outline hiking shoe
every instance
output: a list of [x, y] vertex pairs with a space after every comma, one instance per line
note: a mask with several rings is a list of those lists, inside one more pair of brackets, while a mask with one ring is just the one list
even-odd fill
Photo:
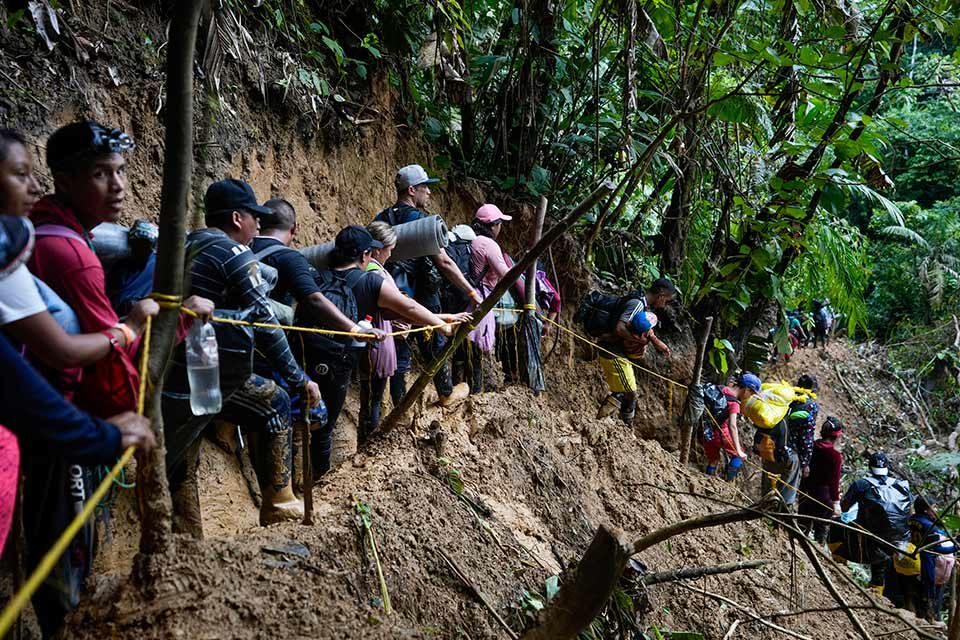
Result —
[[452, 391], [449, 395], [440, 397], [438, 403], [445, 408], [451, 408], [457, 406], [470, 396], [470, 386], [466, 383], [462, 382], [453, 387]]

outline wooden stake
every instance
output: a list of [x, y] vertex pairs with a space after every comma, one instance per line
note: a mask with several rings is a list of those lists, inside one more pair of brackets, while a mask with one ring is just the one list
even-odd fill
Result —
[[303, 496], [304, 510], [304, 516], [302, 524], [308, 526], [313, 525], [312, 516], [313, 503], [312, 500], [313, 482], [311, 452], [310, 446], [311, 432], [310, 419], [308, 401], [304, 393], [303, 422], [303, 432], [301, 438], [301, 450], [302, 462], [301, 467], [302, 479], [301, 483]]
[[685, 403], [683, 417], [684, 422], [681, 434], [680, 451], [680, 464], [685, 464], [689, 462], [690, 450], [692, 443], [692, 436], [695, 425], [688, 414], [690, 405], [692, 401], [694, 386], [701, 384], [701, 378], [706, 346], [712, 330], [713, 316], [704, 318], [704, 328], [703, 332], [698, 340], [697, 351], [692, 380]]

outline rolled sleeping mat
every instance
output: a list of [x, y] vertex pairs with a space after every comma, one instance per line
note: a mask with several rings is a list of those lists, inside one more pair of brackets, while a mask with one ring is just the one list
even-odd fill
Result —
[[437, 254], [449, 244], [448, 230], [442, 218], [437, 214], [393, 227], [398, 237], [397, 244], [393, 251], [391, 259], [402, 260]]
[[[398, 238], [391, 259], [400, 260], [435, 255], [449, 244], [448, 230], [442, 218], [437, 214], [395, 226], [394, 230]], [[304, 248], [299, 250], [315, 268], [322, 270], [329, 266], [329, 256], [335, 246], [333, 242], [325, 243]]]

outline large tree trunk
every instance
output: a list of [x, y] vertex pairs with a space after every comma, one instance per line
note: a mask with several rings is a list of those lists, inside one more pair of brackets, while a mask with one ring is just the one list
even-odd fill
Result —
[[[158, 293], [178, 299], [183, 291], [185, 223], [192, 174], [193, 110], [193, 64], [199, 17], [204, 0], [181, 0], [175, 7], [169, 31], [170, 35], [167, 64], [167, 102], [164, 167], [159, 225], [160, 230], [154, 289]], [[163, 308], [153, 323], [150, 340], [148, 400], [145, 405], [157, 432], [158, 446], [150, 453], [139, 458], [137, 487], [143, 508], [143, 520], [140, 543], [140, 562], [144, 560], [142, 556], [167, 551], [172, 548], [172, 505], [165, 467], [165, 451], [160, 403], [163, 379], [175, 342], [179, 311], [174, 308]]]

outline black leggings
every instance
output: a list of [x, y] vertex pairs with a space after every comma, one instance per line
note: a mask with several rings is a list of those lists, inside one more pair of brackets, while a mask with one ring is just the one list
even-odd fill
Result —
[[346, 350], [342, 353], [334, 356], [326, 355], [316, 358], [309, 374], [312, 380], [317, 383], [322, 398], [327, 408], [328, 416], [326, 424], [312, 434], [310, 443], [311, 451], [311, 461], [314, 478], [318, 478], [329, 471], [332, 446], [332, 435], [338, 418], [344, 406], [352, 372], [357, 360], [357, 351]]
[[383, 398], [389, 381], [391, 398], [394, 408], [399, 404], [406, 392], [404, 375], [399, 374], [386, 378], [377, 377], [371, 370], [369, 363], [366, 359], [361, 359], [360, 372], [360, 400], [358, 438], [358, 445], [380, 426]]

